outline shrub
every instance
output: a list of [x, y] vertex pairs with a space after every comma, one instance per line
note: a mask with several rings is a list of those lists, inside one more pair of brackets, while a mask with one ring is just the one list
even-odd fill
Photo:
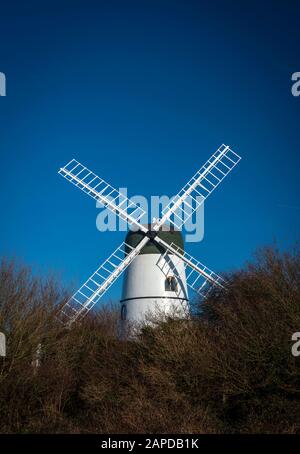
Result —
[[118, 306], [112, 304], [104, 306], [67, 331], [54, 318], [57, 307], [67, 300], [69, 292], [53, 279], [44, 280], [32, 277], [29, 269], [4, 260], [0, 268], [0, 329], [8, 335], [7, 357], [0, 362], [0, 432], [85, 433], [245, 433], [249, 432], [272, 433], [300, 433], [300, 359], [291, 356], [291, 334], [300, 330], [300, 253], [296, 250], [282, 255], [274, 248], [267, 248], [259, 252], [255, 261], [236, 273], [227, 276], [229, 284], [226, 291], [212, 293], [203, 305], [196, 301], [194, 313], [190, 320], [155, 320], [151, 326], [145, 326], [137, 338], [120, 341], [117, 336]]

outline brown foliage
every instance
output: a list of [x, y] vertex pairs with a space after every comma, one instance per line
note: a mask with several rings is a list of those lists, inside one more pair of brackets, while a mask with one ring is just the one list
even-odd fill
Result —
[[[0, 359], [0, 432], [33, 432], [162, 433], [197, 433], [236, 432], [300, 433], [300, 359], [291, 355], [291, 334], [300, 330], [300, 255], [298, 251], [281, 255], [274, 247], [261, 251], [255, 262], [229, 278], [228, 291], [212, 294], [205, 304], [196, 307], [195, 314], [190, 321], [169, 320], [144, 329], [136, 340], [120, 341], [117, 336], [118, 309], [112, 305], [104, 307], [68, 331], [62, 328], [53, 316], [57, 306], [67, 299], [67, 292], [52, 280], [44, 281], [32, 277], [28, 269], [3, 261], [0, 270], [0, 329], [6, 333], [8, 342], [6, 359]], [[37, 348], [40, 343], [42, 347], [40, 368], [35, 365]]]

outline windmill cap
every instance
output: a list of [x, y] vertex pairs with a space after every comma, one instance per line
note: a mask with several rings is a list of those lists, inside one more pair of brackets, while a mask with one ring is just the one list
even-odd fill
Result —
[[[159, 230], [157, 236], [167, 243], [172, 245], [172, 243], [183, 250], [184, 248], [184, 243], [183, 239], [182, 232], [170, 225], [163, 225]], [[126, 236], [125, 243], [132, 248], [135, 248], [144, 237], [146, 235], [140, 230], [135, 231], [128, 231]], [[140, 254], [159, 254], [164, 253], [165, 249], [154, 241], [150, 239], [149, 241], [140, 252]], [[153, 224], [144, 224], [143, 226], [152, 231]], [[130, 252], [130, 247], [125, 247], [126, 254]]]

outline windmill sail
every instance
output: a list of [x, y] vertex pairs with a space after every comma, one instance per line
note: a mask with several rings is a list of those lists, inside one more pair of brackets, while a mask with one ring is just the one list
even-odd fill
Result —
[[60, 310], [58, 317], [65, 325], [70, 325], [75, 321], [83, 317], [89, 312], [121, 274], [131, 262], [135, 259], [138, 254], [138, 250], [133, 248], [124, 242], [123, 242], [86, 281]]
[[176, 228], [180, 229], [199, 207], [204, 201], [216, 188], [238, 163], [241, 158], [227, 146], [222, 145], [200, 169], [162, 211], [162, 217], [157, 224], [156, 230], [167, 221], [171, 222]]
[[74, 159], [59, 170], [59, 174], [83, 191], [96, 200], [101, 202], [108, 208], [119, 215], [122, 219], [127, 221], [130, 225], [134, 224], [140, 227], [139, 221], [146, 212], [139, 206], [130, 200], [116, 189], [80, 163]]
[[[206, 296], [208, 290], [213, 286], [221, 288], [224, 288], [225, 284], [225, 280], [189, 254], [173, 243], [169, 244], [157, 237], [156, 239], [165, 249], [161, 262], [165, 268], [163, 271], [167, 272], [172, 270], [176, 275], [177, 265], [175, 260], [169, 261], [167, 258], [169, 254], [177, 255], [178, 260], [182, 260], [185, 264], [186, 268], [186, 279], [187, 285], [199, 294], [203, 296]], [[167, 270], [168, 266], [170, 270]]]

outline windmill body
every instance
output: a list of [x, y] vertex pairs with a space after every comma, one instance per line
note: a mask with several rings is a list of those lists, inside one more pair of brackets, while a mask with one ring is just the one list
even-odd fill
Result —
[[[186, 278], [184, 261], [173, 254], [165, 254], [166, 250], [157, 243], [150, 240], [144, 247], [136, 258], [127, 268], [124, 273], [122, 297], [121, 298], [121, 320], [123, 330], [127, 326], [138, 326], [142, 324], [146, 321], [150, 321], [152, 316], [158, 316], [162, 318], [169, 316], [175, 317], [184, 318], [188, 315], [188, 292]], [[158, 233], [158, 237], [170, 245], [173, 244], [183, 249], [183, 238], [181, 232], [169, 226], [162, 226]], [[135, 232], [129, 231], [124, 242], [133, 248], [140, 242], [144, 235], [141, 230]], [[152, 232], [153, 225], [147, 227]]]

